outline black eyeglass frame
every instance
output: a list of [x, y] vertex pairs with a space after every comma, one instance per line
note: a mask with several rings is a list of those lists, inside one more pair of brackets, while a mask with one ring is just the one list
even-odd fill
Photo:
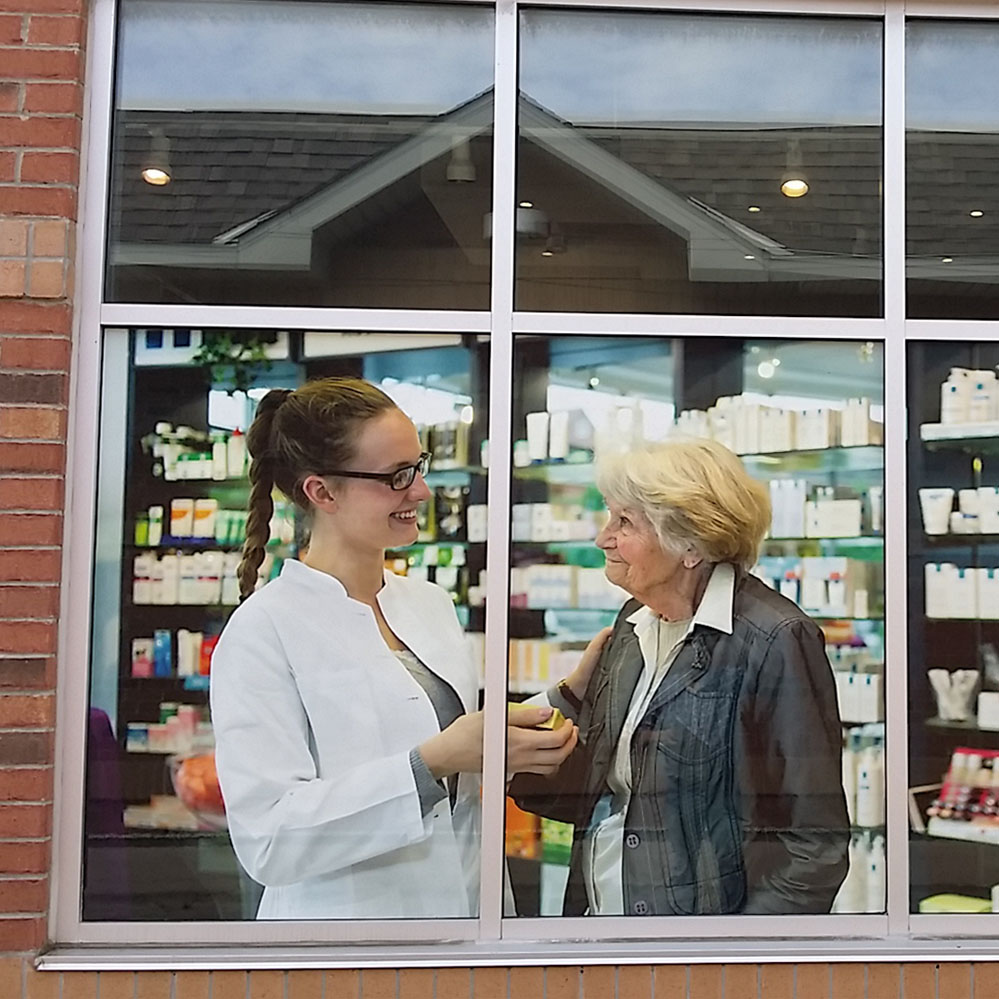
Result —
[[[416, 463], [399, 468], [391, 472], [384, 472], [380, 473], [345, 470], [328, 470], [316, 474], [380, 481], [394, 491], [404, 491], [412, 486], [417, 474], [425, 477], [429, 470], [432, 456], [430, 452], [423, 452]], [[407, 476], [403, 484], [395, 484], [401, 481], [399, 476]]]

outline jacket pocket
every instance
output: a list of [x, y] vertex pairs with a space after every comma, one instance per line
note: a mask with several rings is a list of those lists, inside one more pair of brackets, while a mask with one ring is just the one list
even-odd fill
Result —
[[712, 691], [704, 692], [686, 689], [664, 705], [655, 719], [648, 719], [656, 733], [657, 751], [680, 764], [696, 766], [718, 758], [730, 748], [732, 735], [732, 711], [734, 698], [732, 694]]

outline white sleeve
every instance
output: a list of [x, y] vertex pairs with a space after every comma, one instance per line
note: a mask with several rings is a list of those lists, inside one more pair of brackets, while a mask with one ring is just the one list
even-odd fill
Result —
[[319, 778], [311, 751], [309, 722], [288, 658], [271, 621], [260, 608], [245, 607], [234, 615], [218, 643], [212, 659], [211, 710], [216, 740], [216, 763], [234, 849], [243, 867], [256, 881], [269, 886], [295, 883], [327, 874], [420, 841], [430, 835], [432, 816], [423, 817], [407, 750], [346, 767], [344, 771]]

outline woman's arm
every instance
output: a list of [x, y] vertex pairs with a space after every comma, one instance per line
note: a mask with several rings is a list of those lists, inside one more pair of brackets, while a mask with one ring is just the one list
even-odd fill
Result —
[[795, 619], [778, 628], [760, 667], [752, 696], [744, 715], [740, 790], [749, 822], [744, 850], [747, 870], [747, 899], [744, 911], [750, 914], [827, 913], [848, 868], [849, 827], [841, 776], [841, 732], [834, 683], [820, 630], [811, 622]]

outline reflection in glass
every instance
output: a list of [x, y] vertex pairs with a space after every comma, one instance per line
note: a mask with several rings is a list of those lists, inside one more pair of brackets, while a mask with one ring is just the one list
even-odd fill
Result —
[[483, 234], [483, 218], [491, 209], [492, 13], [482, 8], [387, 3], [209, 2], [130, 0], [122, 5], [113, 141], [107, 295], [113, 301], [135, 301], [482, 309], [489, 305], [489, 245]]
[[999, 200], [996, 195], [996, 153], [999, 122], [994, 96], [999, 88], [999, 69], [995, 57], [999, 28], [996, 22], [911, 20], [906, 28], [906, 190], [907, 314], [914, 318], [995, 318], [999, 312], [995, 259], [999, 244], [995, 223], [999, 215]]
[[525, 310], [874, 316], [881, 313], [881, 29], [877, 21], [530, 10], [522, 14], [518, 186], [518, 225], [516, 305]]
[[[92, 658], [83, 918], [87, 920], [233, 920], [259, 918], [423, 918], [477, 916], [480, 776], [468, 759], [455, 762], [453, 738], [443, 746], [441, 730], [468, 721], [473, 759], [481, 758], [481, 727], [476, 728], [482, 655], [484, 539], [469, 521], [485, 507], [486, 477], [478, 459], [485, 433], [488, 344], [450, 334], [419, 350], [410, 336], [323, 333], [302, 334], [149, 329], [109, 336], [107, 354], [121, 357], [131, 388], [107, 381], [105, 395], [124, 402], [104, 409]], [[286, 473], [288, 440], [308, 467], [391, 474], [405, 465], [419, 465], [407, 489], [393, 490], [384, 481]], [[238, 345], [259, 347], [266, 355], [215, 371], [214, 389], [204, 377], [207, 352]], [[308, 404], [307, 420], [295, 422], [296, 407]], [[238, 369], [246, 390], [234, 390]]]
[[909, 345], [908, 372], [909, 590], [909, 663], [910, 903], [912, 912], [992, 912], [999, 833], [999, 615], [999, 497], [999, 394], [995, 391], [999, 344], [982, 342], [960, 343], [914, 342]]
[[878, 343], [782, 340], [518, 337], [512, 526], [510, 698], [554, 705], [580, 726], [580, 746], [554, 777], [515, 777], [507, 810], [507, 849], [519, 915], [777, 914], [884, 911], [883, 361]]

